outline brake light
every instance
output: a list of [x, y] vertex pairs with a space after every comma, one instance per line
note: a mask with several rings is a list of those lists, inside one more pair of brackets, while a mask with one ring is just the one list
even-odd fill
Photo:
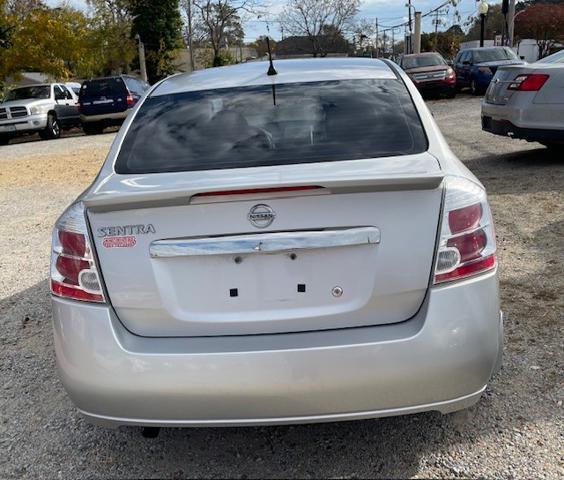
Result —
[[130, 94], [128, 94], [126, 99], [128, 108], [129, 107], [132, 107], [135, 103], [135, 101], [132, 95]]
[[214, 191], [208, 192], [202, 192], [194, 195], [193, 197], [221, 196], [242, 195], [261, 194], [285, 192], [289, 192], [311, 190], [323, 189], [325, 187], [309, 185], [305, 186], [279, 187], [267, 188], [243, 189], [239, 190]]
[[496, 268], [496, 251], [495, 234], [491, 212], [487, 201], [486, 194], [482, 187], [466, 179], [450, 177], [446, 181], [446, 191], [443, 218], [435, 268], [434, 284], [460, 279]]
[[517, 76], [514, 80], [508, 87], [509, 90], [522, 91], [537, 91], [541, 89], [548, 79], [550, 75], [542, 74], [523, 74]]
[[70, 206], [63, 214], [57, 222], [53, 231], [51, 265], [51, 293], [57, 296], [77, 300], [95, 302], [105, 302], [98, 273], [95, 265], [84, 214], [83, 203], [79, 202]]

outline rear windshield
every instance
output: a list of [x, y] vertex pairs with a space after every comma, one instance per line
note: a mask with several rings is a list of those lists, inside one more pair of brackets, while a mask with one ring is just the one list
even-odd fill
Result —
[[446, 65], [446, 62], [438, 55], [423, 55], [425, 56], [404, 57], [402, 60], [402, 68], [407, 69], [440, 65]]
[[557, 52], [547, 57], [541, 59], [534, 63], [542, 63], [553, 64], [564, 63], [564, 50]]
[[475, 50], [473, 54], [474, 56], [474, 62], [477, 63], [504, 60], [518, 60], [519, 58], [511, 49], [507, 48], [497, 48], [495, 49]]
[[222, 169], [349, 160], [418, 153], [427, 150], [427, 141], [419, 117], [406, 88], [399, 80], [346, 80], [308, 83], [269, 85], [178, 93], [148, 98], [134, 119], [122, 145], [115, 167], [117, 173], [150, 173]]
[[106, 97], [118, 94], [122, 94], [126, 89], [125, 85], [122, 79], [118, 77], [119, 78], [107, 78], [87, 81], [82, 84], [80, 91], [80, 97], [97, 97], [106, 96]]

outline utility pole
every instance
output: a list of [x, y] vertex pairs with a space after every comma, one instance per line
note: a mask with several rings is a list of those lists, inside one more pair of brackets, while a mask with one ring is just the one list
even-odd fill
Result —
[[514, 45], [514, 41], [515, 11], [515, 0], [509, 0], [508, 17], [509, 15], [508, 34], [508, 44], [511, 49]]
[[395, 35], [395, 29], [393, 28], [391, 29], [392, 35], [392, 60], [395, 61], [395, 38], [394, 33]]
[[192, 18], [192, 0], [188, 0], [184, 3], [186, 3], [186, 7], [188, 24], [188, 40], [189, 56], [191, 71], [193, 72], [195, 69], [194, 57], [193, 52], [193, 44], [192, 39], [193, 35]]
[[414, 53], [418, 54], [421, 53], [421, 12], [416, 11], [415, 14], [415, 36], [414, 49]]
[[409, 35], [409, 42], [408, 46], [407, 51], [408, 54], [413, 53], [413, 48], [412, 37], [413, 31], [412, 26], [411, 7], [412, 9], [411, 0], [408, 0], [407, 6], [408, 8], [408, 15]]
[[434, 51], [437, 51], [438, 45], [438, 35], [439, 15], [439, 10], [436, 11], [435, 22], [435, 26], [434, 45]]
[[376, 38], [375, 44], [376, 48], [376, 58], [380, 57], [379, 56], [378, 48], [379, 38], [379, 33], [378, 18], [375, 19]]
[[140, 74], [143, 81], [147, 82], [148, 80], [146, 68], [145, 53], [144, 45], [139, 34], [135, 34], [135, 38], [138, 42], [138, 52], [140, 68]]

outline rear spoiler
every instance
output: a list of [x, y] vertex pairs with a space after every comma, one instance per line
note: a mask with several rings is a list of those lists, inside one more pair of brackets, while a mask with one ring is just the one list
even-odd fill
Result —
[[[410, 156], [351, 161], [344, 167], [344, 162], [286, 165], [281, 166], [223, 170], [130, 175], [120, 175], [113, 173], [104, 178], [99, 178], [82, 199], [88, 210], [98, 212], [120, 210], [185, 205], [193, 203], [210, 203], [218, 201], [218, 195], [222, 195], [221, 201], [233, 201], [233, 195], [242, 198], [237, 192], [246, 193], [253, 191], [253, 197], [272, 198], [287, 196], [287, 192], [276, 193], [280, 190], [295, 190], [294, 195], [316, 195], [330, 193], [351, 193], [381, 191], [427, 190], [438, 188], [444, 176], [435, 158], [429, 152]], [[251, 198], [246, 194], [245, 199]]]

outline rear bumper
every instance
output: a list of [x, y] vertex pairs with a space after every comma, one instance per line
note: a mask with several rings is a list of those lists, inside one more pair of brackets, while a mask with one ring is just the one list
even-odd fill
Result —
[[47, 114], [40, 114], [36, 115], [31, 115], [24, 117], [0, 121], [0, 134], [16, 135], [19, 133], [23, 133], [42, 130], [46, 127], [48, 116]]
[[122, 122], [128, 115], [131, 110], [128, 109], [122, 112], [111, 113], [96, 115], [87, 115], [81, 114], [80, 119], [82, 123], [103, 122], [113, 123], [118, 122]]
[[496, 273], [489, 273], [463, 282], [432, 289], [419, 313], [412, 319], [398, 324], [308, 333], [227, 337], [153, 338], [135, 336], [124, 329], [110, 308], [53, 298], [55, 345], [61, 379], [71, 398], [85, 416], [94, 422], [108, 425], [207, 426], [302, 423], [368, 418], [436, 410], [445, 413], [467, 407], [476, 402], [501, 360], [502, 330]]
[[502, 136], [507, 136], [518, 139], [522, 139], [530, 141], [564, 143], [564, 130], [556, 130], [536, 128], [524, 128], [518, 127], [508, 120], [496, 120], [486, 115], [482, 115], [482, 129], [490, 133]]
[[564, 142], [564, 104], [537, 104], [533, 103], [535, 92], [518, 92], [519, 96], [514, 93], [508, 103], [503, 105], [490, 103], [484, 100], [482, 104], [482, 129], [494, 134], [533, 141]]
[[415, 83], [416, 87], [421, 93], [436, 94], [447, 94], [451, 93], [455, 91], [455, 83], [450, 84], [441, 82], [422, 82], [420, 83]]

